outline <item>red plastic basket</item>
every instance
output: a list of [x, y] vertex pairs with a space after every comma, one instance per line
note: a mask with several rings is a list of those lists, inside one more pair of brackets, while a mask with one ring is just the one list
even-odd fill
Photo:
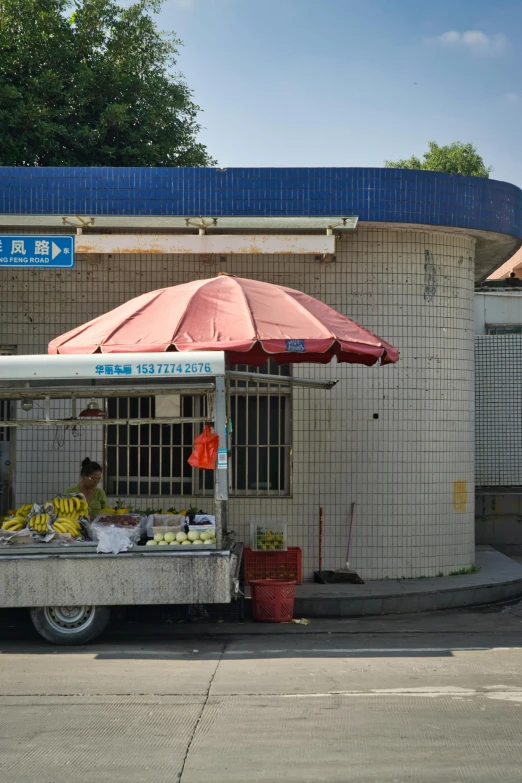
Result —
[[302, 553], [299, 547], [289, 547], [287, 551], [270, 551], [266, 552], [254, 551], [249, 548], [245, 548], [243, 557], [244, 567], [244, 579], [246, 584], [250, 584], [254, 580], [274, 579], [294, 581], [298, 584], [302, 584]]
[[276, 623], [289, 621], [293, 620], [295, 585], [295, 581], [261, 580], [254, 580], [250, 583], [252, 590], [252, 608], [254, 621], [263, 622], [272, 622]]

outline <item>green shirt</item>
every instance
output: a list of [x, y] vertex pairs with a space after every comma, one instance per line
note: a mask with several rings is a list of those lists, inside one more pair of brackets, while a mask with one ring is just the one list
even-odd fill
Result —
[[[93, 518], [99, 514], [102, 508], [107, 508], [107, 499], [104, 490], [98, 488], [95, 488], [93, 497], [88, 504], [90, 517]], [[76, 484], [65, 490], [65, 494], [76, 494], [80, 493], [79, 484]]]

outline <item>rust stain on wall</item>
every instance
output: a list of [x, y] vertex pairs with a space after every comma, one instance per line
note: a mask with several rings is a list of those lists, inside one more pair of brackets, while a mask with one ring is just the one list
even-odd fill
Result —
[[454, 512], [459, 513], [466, 513], [468, 500], [468, 485], [466, 480], [457, 480], [453, 482], [453, 492], [452, 503]]

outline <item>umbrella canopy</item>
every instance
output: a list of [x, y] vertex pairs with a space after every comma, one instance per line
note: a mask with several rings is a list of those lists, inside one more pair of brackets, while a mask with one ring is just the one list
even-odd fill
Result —
[[221, 273], [215, 278], [195, 281], [146, 293], [59, 337], [49, 343], [49, 353], [72, 354], [214, 350], [226, 351], [230, 361], [236, 364], [262, 365], [272, 356], [279, 364], [289, 362], [311, 362], [328, 363], [335, 355], [339, 361], [372, 365], [380, 360], [383, 364], [396, 362], [400, 355], [395, 348], [367, 330], [318, 300], [294, 289]]

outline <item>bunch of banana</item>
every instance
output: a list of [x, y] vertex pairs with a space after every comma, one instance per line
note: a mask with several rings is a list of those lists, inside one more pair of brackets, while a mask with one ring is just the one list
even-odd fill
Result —
[[86, 499], [75, 496], [74, 497], [64, 498], [56, 498], [50, 501], [57, 516], [65, 517], [70, 520], [77, 521], [80, 517], [88, 515], [88, 505]]
[[27, 521], [26, 517], [17, 514], [13, 517], [5, 521], [2, 525], [2, 530], [10, 532], [17, 532], [23, 529], [27, 526]]
[[72, 537], [77, 538], [81, 536], [81, 528], [78, 522], [70, 518], [60, 517], [52, 524], [53, 531], [64, 534], [67, 533], [71, 535]]
[[22, 505], [16, 510], [15, 515], [16, 516], [26, 517], [29, 513], [33, 507], [32, 504], [25, 504], [23, 505]]
[[28, 527], [32, 529], [36, 532], [40, 534], [44, 534], [48, 532], [48, 525], [51, 519], [51, 515], [46, 513], [42, 513], [34, 516], [30, 519], [28, 523]]

